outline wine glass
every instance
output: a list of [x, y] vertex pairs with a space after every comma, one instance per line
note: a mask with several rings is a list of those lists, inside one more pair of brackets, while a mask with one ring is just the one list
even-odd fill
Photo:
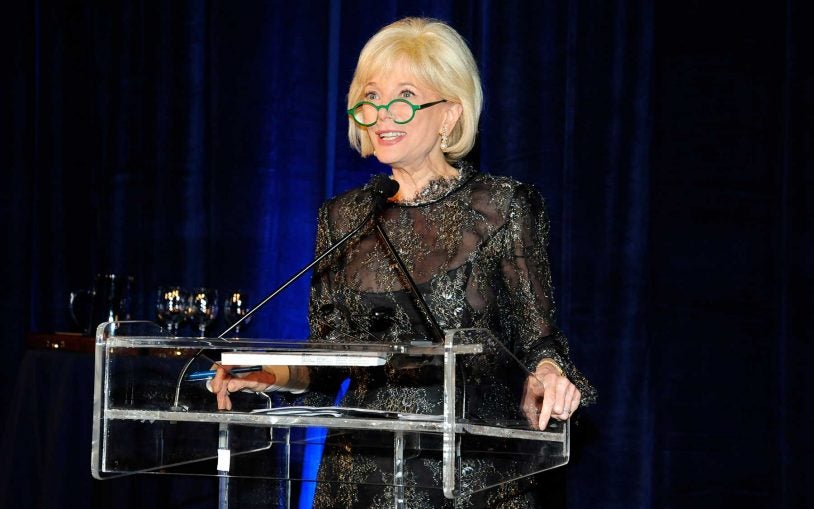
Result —
[[[224, 309], [224, 320], [229, 327], [233, 325], [247, 314], [251, 309], [248, 304], [246, 294], [239, 289], [230, 293], [224, 300], [223, 311]], [[251, 320], [251, 316], [241, 322], [234, 330], [234, 336], [237, 337], [239, 335], [241, 327], [245, 327]]]
[[182, 288], [177, 286], [159, 287], [157, 297], [156, 308], [158, 320], [172, 335], [177, 336], [180, 325], [186, 320], [188, 303], [188, 293]]
[[199, 331], [199, 337], [205, 337], [206, 327], [214, 321], [218, 313], [218, 294], [217, 290], [200, 287], [195, 289], [190, 295], [189, 299], [188, 316]]

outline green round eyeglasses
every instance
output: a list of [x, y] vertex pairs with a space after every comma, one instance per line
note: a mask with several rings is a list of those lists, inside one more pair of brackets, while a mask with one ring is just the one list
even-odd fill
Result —
[[405, 124], [411, 121], [414, 117], [416, 111], [427, 108], [447, 101], [444, 99], [419, 105], [414, 105], [407, 100], [402, 98], [397, 98], [384, 105], [377, 105], [367, 101], [361, 101], [346, 111], [356, 123], [362, 126], [369, 127], [377, 123], [379, 114], [379, 110], [383, 109], [388, 112], [391, 119], [398, 124]]

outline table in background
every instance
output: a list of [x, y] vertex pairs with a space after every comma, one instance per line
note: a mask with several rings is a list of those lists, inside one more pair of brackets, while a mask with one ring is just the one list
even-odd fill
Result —
[[140, 475], [102, 481], [93, 480], [90, 473], [94, 368], [94, 338], [75, 334], [44, 334], [30, 333], [27, 339], [28, 348], [21, 362], [15, 388], [10, 388], [6, 404], [10, 406], [0, 456], [0, 507], [52, 508], [113, 508], [117, 509], [156, 508], [191, 509], [216, 507], [217, 479], [210, 478]]

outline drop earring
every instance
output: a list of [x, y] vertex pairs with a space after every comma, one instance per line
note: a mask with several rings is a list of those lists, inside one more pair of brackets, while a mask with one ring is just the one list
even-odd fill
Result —
[[445, 152], [448, 146], [449, 141], [447, 128], [445, 124], [442, 127], [441, 132], [439, 133], [441, 137], [440, 145], [440, 149], [444, 152]]

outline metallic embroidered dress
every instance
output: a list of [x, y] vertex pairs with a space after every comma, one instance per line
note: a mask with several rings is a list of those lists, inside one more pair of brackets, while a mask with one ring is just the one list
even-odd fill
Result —
[[[412, 202], [395, 203], [384, 209], [379, 219], [442, 329], [487, 328], [532, 372], [542, 358], [553, 358], [582, 392], [582, 404], [590, 404], [596, 397], [595, 390], [570, 361], [566, 337], [555, 327], [553, 294], [547, 250], [549, 226], [542, 198], [534, 188], [511, 179], [476, 172], [467, 164], [460, 164], [458, 178], [431, 181]], [[394, 261], [372, 224], [319, 266], [313, 276], [309, 310], [311, 337], [324, 341], [351, 342], [396, 342], [432, 338], [427, 321], [412, 298]], [[341, 405], [413, 413], [440, 414], [442, 409], [441, 368], [430, 365], [408, 369], [351, 370], [340, 374], [337, 369], [311, 369], [311, 389], [330, 398], [343, 378], [350, 375], [351, 383]], [[319, 484], [314, 507], [393, 507], [392, 494], [386, 486], [391, 465], [355, 452], [350, 442], [326, 452], [320, 474], [324, 478], [341, 479], [349, 484]], [[371, 209], [370, 183], [326, 202], [319, 211], [316, 252], [322, 252], [357, 225]], [[470, 416], [487, 419], [518, 415], [520, 390], [504, 376], [504, 359], [490, 358], [473, 361], [469, 368], [480, 383], [496, 388], [497, 396], [478, 401]], [[533, 507], [533, 497], [520, 493], [517, 482], [457, 501], [459, 507]], [[452, 506], [452, 502], [418, 490], [407, 489], [407, 508]], [[428, 458], [421, 468], [408, 473], [408, 478], [436, 478], [440, 486], [440, 463]], [[479, 475], [487, 475], [490, 465], [476, 465], [467, 481], [476, 487]], [[354, 483], [377, 483], [381, 486], [359, 486]]]

